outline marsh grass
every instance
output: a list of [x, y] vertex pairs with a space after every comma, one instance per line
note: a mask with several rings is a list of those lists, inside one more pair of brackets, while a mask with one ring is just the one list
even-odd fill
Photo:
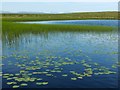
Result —
[[74, 33], [79, 32], [83, 33], [86, 32], [86, 33], [91, 32], [103, 33], [104, 32], [109, 32], [113, 31], [113, 32], [117, 30], [117, 28], [116, 27], [100, 26], [86, 26], [70, 25], [54, 25], [44, 24], [46, 25], [42, 24], [26, 24], [11, 22], [3, 22], [2, 25], [3, 26], [2, 29], [2, 40], [5, 41], [6, 37], [8, 38], [9, 42], [13, 43], [12, 42], [12, 41], [17, 39], [18, 38], [22, 35], [24, 34], [28, 34], [32, 33], [33, 34], [38, 35], [38, 34], [47, 38], [49, 33], [57, 33], [62, 32], [62, 33], [66, 32], [70, 32]]
[[103, 32], [116, 31], [117, 29], [117, 27], [103, 26], [91, 26], [75, 25], [59, 25], [51, 24], [53, 25], [47, 24], [29, 24], [17, 23], [15, 22], [26, 21], [34, 21], [57, 20], [73, 20], [90, 19], [117, 19], [117, 17], [118, 13], [116, 12], [93, 12], [89, 13], [79, 13], [63, 14], [2, 14], [2, 37], [7, 37], [4, 35], [7, 35], [10, 41], [11, 40], [14, 38], [18, 37], [23, 34], [27, 33], [31, 33], [38, 34], [38, 33], [44, 35], [48, 35], [49, 32], [80, 32]]
[[83, 19], [81, 20], [88, 19], [118, 19], [118, 12], [86, 12], [82, 13], [73, 13], [59, 14], [2, 14], [2, 19], [5, 21], [41, 21], [45, 20], [43, 21], [48, 20], [79, 20]]
[[84, 26], [80, 25], [82, 26], [76, 25], [57, 25], [41, 24], [28, 24], [16, 23], [14, 22], [25, 21], [37, 21], [54, 20], [73, 20], [90, 19], [118, 19], [118, 12], [87, 12], [83, 13], [75, 13], [59, 14], [2, 14], [2, 18], [3, 24], [2, 22], [3, 26], [2, 24], [3, 33], [7, 31], [7, 32], [11, 32], [11, 31], [15, 33], [30, 32], [35, 32], [33, 33], [40, 32], [48, 32], [53, 31], [51, 32], [63, 31], [61, 32], [70, 31], [76, 32], [79, 31], [102, 31], [102, 32], [115, 30], [115, 28], [106, 26]]
[[2, 27], [3, 31], [3, 32], [8, 31], [8, 32], [13, 31], [11, 32], [15, 31], [13, 32], [20, 32], [18, 33], [23, 32], [42, 32], [40, 31], [44, 32], [43, 31], [47, 32], [54, 31], [71, 31], [75, 32], [80, 31], [104, 31], [102, 32], [107, 31], [111, 31], [117, 29], [115, 27], [105, 26], [84, 26], [80, 25], [82, 26], [78, 25], [56, 25], [42, 24], [27, 24], [17, 23], [13, 22], [15, 23], [11, 22], [3, 22], [3, 29]]

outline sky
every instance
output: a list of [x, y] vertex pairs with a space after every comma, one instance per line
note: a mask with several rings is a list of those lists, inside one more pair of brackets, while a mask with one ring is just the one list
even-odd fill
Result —
[[2, 11], [9, 12], [15, 12], [13, 13], [22, 12], [36, 12], [51, 13], [63, 13], [78, 12], [90, 12], [105, 11], [117, 11], [118, 9], [118, 2], [2, 2]]
[[2, 0], [2, 2], [119, 2], [119, 0]]

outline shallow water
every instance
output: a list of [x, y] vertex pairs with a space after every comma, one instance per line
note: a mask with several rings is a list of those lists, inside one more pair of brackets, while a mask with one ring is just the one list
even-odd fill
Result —
[[36, 21], [24, 22], [20, 22], [23, 23], [36, 24], [62, 24], [75, 25], [91, 25], [96, 26], [94, 25], [103, 26], [118, 26], [118, 20], [59, 20], [55, 21]]
[[[117, 65], [118, 63], [118, 37], [117, 32], [63, 32], [45, 32], [47, 33], [32, 32], [19, 34], [19, 31], [17, 34], [13, 32], [12, 36], [8, 33], [4, 33], [3, 36], [3, 43], [2, 41], [3, 47], [3, 88], [58, 88], [90, 88], [113, 88], [117, 87], [118, 81], [117, 77], [118, 77]], [[26, 86], [22, 86], [23, 83], [27, 84]], [[46, 84], [43, 85], [43, 82], [46, 82]], [[11, 84], [10, 82], [15, 82]], [[18, 85], [19, 87], [15, 86]]]

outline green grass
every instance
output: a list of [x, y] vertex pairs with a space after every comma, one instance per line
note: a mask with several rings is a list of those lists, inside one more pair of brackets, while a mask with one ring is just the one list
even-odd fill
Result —
[[3, 21], [36, 21], [51, 20], [79, 20], [83, 19], [81, 20], [86, 19], [118, 19], [118, 12], [86, 12], [82, 13], [74, 13], [60, 14], [2, 14], [2, 17]]
[[3, 38], [3, 42], [6, 37], [7, 34], [7, 39], [8, 37], [9, 41], [11, 41], [16, 38], [17, 38], [23, 34], [26, 34], [31, 33], [37, 35], [35, 34], [44, 35], [46, 37], [50, 31], [51, 32], [53, 33], [56, 32], [92, 32], [90, 31], [94, 32], [98, 32], [96, 33], [101, 32], [106, 32], [113, 31], [117, 30], [116, 27], [100, 26], [86, 26], [70, 25], [49, 25], [45, 24], [47, 25], [39, 24], [25, 24], [10, 22], [3, 22], [2, 29], [3, 27], [2, 32], [2, 38], [3, 36], [2, 40]]
[[50, 25], [44, 24], [46, 25], [40, 24], [26, 24], [11, 22], [3, 22], [2, 25], [3, 26], [2, 29], [2, 38], [4, 42], [6, 39], [6, 35], [10, 43], [11, 42], [12, 42], [13, 39], [17, 39], [18, 38], [22, 35], [24, 34], [28, 34], [31, 33], [36, 35], [38, 34], [42, 36], [44, 35], [44, 37], [47, 37], [49, 32], [55, 33], [56, 32], [74, 32], [72, 33], [77, 32], [87, 32], [87, 33], [92, 31], [93, 32], [98, 32], [96, 33], [101, 32], [99, 33], [104, 32], [114, 31], [118, 29], [116, 27], [100, 26], [86, 26], [70, 25]]
[[77, 13], [61, 14], [2, 14], [2, 28], [3, 34], [8, 32], [12, 34], [14, 31], [14, 34], [19, 34], [24, 32], [28, 33], [30, 32], [34, 33], [51, 32], [49, 31], [55, 32], [60, 31], [64, 32], [68, 31], [75, 32], [84, 31], [82, 32], [88, 31], [86, 32], [91, 31], [98, 31], [96, 32], [100, 31], [105, 32], [111, 31], [116, 29], [115, 27], [103, 26], [88, 26], [72, 25], [57, 25], [41, 24], [29, 24], [15, 23], [17, 20], [17, 22], [22, 21], [35, 21], [52, 20], [73, 20], [90, 19], [118, 19], [117, 14], [118, 16], [118, 12], [89, 12], [85, 13]]
[[24, 24], [20, 23], [8, 22], [3, 22], [2, 26], [3, 24], [3, 32], [8, 31], [8, 32], [12, 31], [16, 32], [14, 31], [21, 32], [36, 32], [40, 31], [38, 32], [42, 31], [43, 33], [43, 31], [47, 32], [54, 31], [75, 31], [73, 32], [78, 31], [104, 31], [102, 32], [106, 31], [110, 31], [115, 30], [115, 27], [103, 26], [87, 26], [73, 25], [56, 25], [42, 24]]

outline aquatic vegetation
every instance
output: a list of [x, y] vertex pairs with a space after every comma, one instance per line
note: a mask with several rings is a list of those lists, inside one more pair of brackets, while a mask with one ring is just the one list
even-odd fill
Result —
[[[9, 34], [8, 35], [12, 34], [13, 31], [16, 35], [22, 34], [22, 32], [27, 33], [31, 32], [30, 31], [30, 30], [34, 33], [39, 32], [43, 33], [43, 29], [44, 31], [44, 32], [48, 33], [49, 32], [62, 32], [60, 31], [65, 32], [69, 32], [67, 31], [72, 32], [90, 32], [88, 31], [97, 32], [108, 32], [115, 31], [116, 29], [116, 27], [104, 26], [89, 26], [75, 25], [56, 25], [52, 24], [54, 25], [44, 24], [24, 24], [20, 23], [8, 22], [3, 22], [3, 27], [4, 25], [3, 29], [3, 33], [8, 33], [7, 30], [8, 32], [8, 28], [9, 30]], [[12, 37], [10, 36], [9, 36], [7, 37]], [[12, 38], [14, 38], [13, 36]]]
[[[43, 82], [44, 78], [33, 76], [34, 75], [44, 75], [48, 77], [56, 78], [58, 77], [53, 74], [58, 73], [62, 73], [64, 71], [64, 67], [63, 69], [62, 66], [71, 65], [69, 66], [74, 65], [79, 65], [83, 66], [83, 71], [78, 72], [76, 71], [69, 71], [71, 74], [75, 76], [76, 77], [71, 77], [71, 79], [72, 81], [81, 80], [81, 79], [84, 80], [84, 77], [92, 77], [92, 75], [103, 75], [116, 74], [116, 72], [109, 70], [109, 68], [104, 67], [106, 66], [101, 66], [100, 64], [96, 62], [92, 62], [89, 57], [83, 54], [81, 54], [89, 59], [87, 60], [85, 59], [80, 61], [80, 62], [76, 60], [72, 60], [72, 59], [68, 57], [50, 56], [50, 57], [48, 56], [43, 59], [45, 60], [40, 59], [40, 57], [35, 57], [35, 58], [34, 62], [33, 60], [29, 62], [22, 60], [24, 61], [20, 61], [23, 63], [17, 62], [16, 61], [16, 66], [21, 68], [20, 71], [14, 74], [5, 73], [3, 74], [3, 78], [7, 79], [8, 80], [12, 80], [16, 82], [7, 82], [7, 85], [12, 85], [13, 88], [19, 88], [21, 86], [21, 87], [28, 86], [28, 82], [36, 82], [36, 85], [46, 85], [49, 83], [47, 82]], [[60, 76], [64, 77], [67, 77], [69, 73], [65, 73]], [[20, 60], [27, 57], [28, 61], [30, 59], [27, 55], [26, 57], [18, 56], [21, 57]], [[20, 85], [16, 85], [17, 83], [18, 82], [24, 82], [26, 83], [21, 83]], [[116, 65], [114, 64], [110, 67], [115, 68], [116, 68]], [[48, 68], [52, 66], [54, 68]], [[17, 55], [13, 55], [16, 57], [17, 57]], [[40, 71], [35, 71], [38, 70]], [[43, 69], [45, 70], [42, 70]], [[41, 82], [38, 82], [39, 81]]]
[[77, 78], [71, 78], [71, 80], [77, 80]]
[[[117, 56], [116, 49], [114, 51], [114, 48], [116, 48], [111, 46], [108, 50], [104, 47], [103, 43], [107, 46], [106, 42], [105, 42], [104, 38], [100, 38], [102, 42], [97, 43], [97, 44], [92, 41], [96, 40], [98, 42], [99, 37], [91, 38], [89, 40], [86, 34], [84, 34], [75, 32], [73, 33], [77, 33], [74, 35], [72, 33], [68, 33], [67, 31], [62, 32], [59, 34], [63, 37], [63, 34], [66, 33], [64, 38], [61, 38], [60, 37], [61, 43], [56, 36], [56, 38], [52, 37], [55, 35], [57, 36], [59, 35], [55, 33], [50, 37], [49, 37], [51, 32], [47, 30], [41, 30], [44, 28], [41, 28], [40, 32], [31, 28], [32, 30], [29, 35], [27, 30], [22, 30], [18, 32], [21, 34], [18, 34], [17, 30], [14, 30], [17, 27], [21, 27], [18, 25], [19, 26], [11, 27], [10, 29], [10, 33], [8, 32], [7, 34], [11, 34], [14, 31], [16, 32], [14, 34], [18, 37], [14, 37], [17, 38], [13, 40], [14, 36], [10, 38], [9, 36], [5, 36], [10, 39], [8, 44], [15, 45], [12, 43], [17, 42], [17, 39], [20, 39], [21, 41], [20, 45], [23, 44], [24, 51], [20, 48], [17, 48], [13, 46], [7, 47], [6, 45], [5, 51], [6, 49], [10, 52], [4, 52], [3, 58], [4, 56], [3, 65], [3, 72], [4, 73], [0, 72], [0, 76], [3, 76], [4, 84], [14, 88], [17, 88], [32, 87], [31, 84], [35, 83], [35, 87], [37, 87], [47, 85], [51, 85], [51, 83], [58, 83], [54, 81], [57, 81], [62, 80], [66, 83], [71, 80], [71, 81], [76, 82], [84, 82], [86, 79], [91, 80], [94, 76], [97, 79], [103, 78], [104, 76], [106, 77], [117, 76], [118, 72], [117, 71], [118, 64], [116, 56]], [[88, 40], [84, 42], [89, 44], [87, 46], [86, 44], [86, 49], [83, 43], [86, 37]], [[14, 47], [15, 50], [9, 50], [10, 47]], [[50, 39], [52, 38], [57, 43], [55, 44], [54, 45], [53, 40]], [[109, 42], [112, 36], [108, 38], [107, 38]], [[39, 27], [43, 25], [35, 25], [35, 26]], [[44, 35], [43, 32], [44, 31], [46, 36], [41, 36]], [[74, 39], [75, 43], [71, 43]], [[37, 43], [32, 43], [30, 42], [34, 41]], [[72, 29], [71, 30], [71, 31], [75, 29], [78, 29], [76, 28]], [[40, 36], [36, 39], [37, 35]], [[24, 26], [27, 28], [30, 26]], [[65, 26], [63, 27], [68, 29], [66, 25], [66, 28]], [[85, 35], [82, 37], [79, 35]], [[15, 23], [11, 24], [14, 26]], [[44, 38], [46, 37], [45, 41], [44, 42]], [[24, 34], [23, 36], [23, 31], [25, 32]], [[105, 35], [101, 35], [102, 37]], [[49, 42], [49, 41], [53, 41], [51, 42], [53, 43]], [[88, 49], [90, 49], [90, 53], [89, 51]], [[110, 52], [115, 51], [112, 53]], [[6, 31], [3, 32], [6, 33]], [[23, 29], [25, 28], [20, 28]], [[79, 38], [77, 35], [78, 34]], [[95, 35], [90, 35], [93, 36]], [[27, 38], [29, 39], [24, 39]]]
[[35, 83], [38, 85], [42, 85], [42, 83], [40, 82]]
[[10, 76], [3, 76], [3, 78], [8, 78]]
[[12, 80], [14, 78], [7, 78], [7, 80]]
[[44, 82], [41, 84], [46, 85], [48, 84], [48, 82]]
[[117, 68], [117, 65], [113, 64], [115, 65], [112, 65], [112, 68]]
[[54, 76], [51, 74], [46, 74], [46, 76]]
[[94, 63], [95, 67], [96, 66], [100, 65], [98, 63]]
[[83, 77], [78, 77], [79, 79], [83, 79]]
[[15, 81], [21, 82], [25, 81], [23, 82], [33, 82], [37, 79], [35, 78], [26, 77], [18, 78], [19, 77], [15, 78], [14, 77]]
[[40, 85], [47, 85], [49, 83], [47, 82], [38, 82], [35, 84]]
[[18, 85], [14, 85], [13, 88], [19, 88], [19, 86]]
[[3, 59], [7, 58], [7, 56], [2, 56], [2, 60]]
[[118, 52], [112, 52], [112, 54], [118, 54]]
[[26, 71], [24, 70], [20, 70], [20, 73], [24, 73]]
[[64, 77], [69, 76], [66, 74], [61, 75]]
[[37, 81], [42, 80], [42, 78], [38, 78], [35, 80], [39, 80]]
[[18, 73], [16, 73], [15, 76], [20, 76], [20, 74]]
[[23, 83], [22, 82], [21, 86], [27, 86], [29, 84]]
[[8, 85], [14, 84], [18, 84], [15, 82], [7, 82]]

